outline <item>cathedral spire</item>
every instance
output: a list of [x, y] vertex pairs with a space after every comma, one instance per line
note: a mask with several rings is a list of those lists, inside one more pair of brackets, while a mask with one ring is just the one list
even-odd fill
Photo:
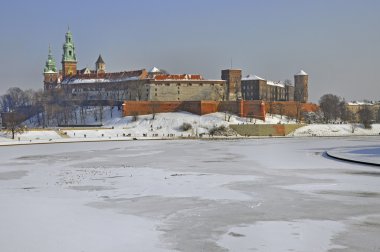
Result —
[[48, 59], [47, 60], [45, 64], [44, 73], [57, 73], [56, 64], [55, 60], [52, 55], [51, 50], [51, 46], [49, 45]]
[[75, 75], [77, 70], [77, 63], [75, 51], [75, 46], [72, 38], [72, 34], [69, 27], [68, 26], [68, 30], [65, 35], [65, 42], [63, 46], [62, 64], [63, 76], [64, 77], [68, 75]]
[[98, 73], [105, 73], [105, 63], [100, 54], [99, 55], [99, 56], [95, 64], [97, 74]]

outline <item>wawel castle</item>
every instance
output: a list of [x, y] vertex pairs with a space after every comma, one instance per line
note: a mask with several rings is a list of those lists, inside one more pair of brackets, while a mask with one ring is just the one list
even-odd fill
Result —
[[308, 102], [308, 75], [302, 70], [293, 77], [295, 86], [278, 82], [272, 82], [256, 76], [250, 75], [242, 78], [242, 71], [238, 69], [230, 69], [222, 70], [221, 79], [217, 80], [204, 79], [200, 74], [168, 74], [155, 67], [148, 71], [144, 68], [131, 71], [115, 72], [107, 72], [105, 62], [100, 54], [95, 64], [95, 69], [84, 68], [78, 69], [76, 52], [72, 33], [68, 30], [65, 35], [65, 41], [63, 45], [62, 63], [62, 69], [58, 70], [53, 56], [50, 49], [44, 70], [44, 91], [52, 91], [58, 89], [62, 89], [68, 94], [90, 100], [138, 101], [200, 101], [204, 100], [215, 101], [252, 100], [275, 101], [294, 101]]

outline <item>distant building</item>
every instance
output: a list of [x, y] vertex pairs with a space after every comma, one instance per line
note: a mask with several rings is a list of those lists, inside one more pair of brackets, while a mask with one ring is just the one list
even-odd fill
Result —
[[348, 102], [346, 105], [347, 109], [351, 112], [354, 117], [353, 119], [357, 121], [359, 120], [359, 111], [365, 108], [367, 108], [372, 112], [374, 119], [378, 122], [380, 122], [380, 102], [370, 102], [358, 101], [354, 101], [352, 102]]
[[218, 101], [220, 100], [224, 100], [225, 92], [225, 81], [221, 80], [206, 80], [200, 75], [192, 75], [184, 74], [180, 75], [160, 74], [146, 80], [146, 82], [148, 93], [147, 100], [158, 101], [187, 101], [210, 100]]
[[242, 95], [244, 100], [254, 100], [275, 101], [294, 101], [294, 86], [280, 82], [269, 81], [255, 75], [249, 75], [245, 77], [241, 80]]
[[308, 75], [302, 70], [294, 76], [295, 86], [279, 82], [274, 82], [252, 75], [242, 78], [242, 69], [226, 69], [221, 71], [221, 80], [206, 80], [201, 75], [193, 74], [170, 74], [154, 66], [148, 73], [145, 69], [131, 71], [111, 72], [106, 72], [106, 64], [100, 54], [95, 63], [95, 70], [85, 68], [78, 70], [76, 53], [72, 34], [69, 29], [65, 35], [65, 41], [63, 45], [62, 63], [62, 70], [57, 70], [56, 63], [49, 46], [48, 58], [44, 68], [44, 91], [60, 89], [73, 96], [83, 100], [111, 100], [120, 102], [125, 100], [138, 101], [192, 101], [209, 100], [220, 101], [253, 100], [276, 101], [299, 101], [306, 103], [308, 99]]
[[[155, 67], [148, 72], [144, 69], [130, 71], [114, 72], [110, 73], [106, 72], [106, 64], [100, 54], [95, 64], [95, 71], [88, 68], [77, 70], [77, 59], [72, 34], [69, 30], [65, 35], [65, 42], [63, 46], [62, 62], [62, 70], [58, 71], [50, 49], [44, 70], [44, 90], [64, 89], [66, 93], [83, 100], [113, 100], [117, 101], [132, 100], [174, 101], [225, 100], [225, 80], [206, 80], [201, 75], [183, 74], [170, 74]], [[240, 83], [241, 74], [235, 77], [234, 81]]]

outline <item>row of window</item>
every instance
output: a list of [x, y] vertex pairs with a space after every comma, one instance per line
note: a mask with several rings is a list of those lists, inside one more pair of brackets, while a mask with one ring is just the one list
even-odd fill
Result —
[[[156, 83], [153, 85], [163, 85], [168, 86], [175, 85], [179, 87], [182, 86], [204, 86], [204, 83], [163, 83], [165, 84], [160, 83]], [[215, 86], [215, 83], [211, 83], [209, 84], [205, 84], [208, 85]], [[222, 85], [224, 84], [220, 84], [218, 85]]]

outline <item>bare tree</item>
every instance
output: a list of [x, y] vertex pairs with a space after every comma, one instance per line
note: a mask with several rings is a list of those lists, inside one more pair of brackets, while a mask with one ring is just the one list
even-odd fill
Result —
[[155, 102], [151, 102], [150, 105], [151, 112], [152, 116], [152, 120], [154, 120], [159, 107], [159, 104]]
[[7, 116], [3, 117], [3, 121], [5, 119], [5, 123], [3, 122], [5, 127], [6, 132], [11, 134], [11, 138], [13, 139], [15, 138], [15, 134], [22, 134], [26, 129], [26, 127], [22, 124], [23, 120], [24, 122], [25, 116], [19, 113], [14, 112], [10, 112], [2, 115], [6, 115]]
[[273, 101], [269, 101], [271, 102], [268, 102], [269, 106], [269, 112], [271, 115], [273, 119], [273, 115], [274, 105]]
[[284, 81], [284, 85], [293, 85], [290, 79], [287, 79]]
[[284, 105], [285, 104], [281, 103], [276, 104], [278, 105], [278, 111], [281, 117], [281, 120], [283, 118], [284, 110]]
[[338, 96], [331, 94], [325, 94], [320, 98], [319, 102], [320, 108], [323, 113], [325, 122], [329, 122], [335, 120], [340, 117], [340, 111], [341, 107], [340, 105], [342, 101], [341, 100]]
[[370, 129], [371, 127], [372, 122], [373, 124], [374, 116], [372, 111], [367, 104], [362, 109], [358, 111], [359, 117], [360, 122], [363, 124], [366, 129]]
[[215, 96], [215, 100], [220, 101], [225, 101], [226, 97], [225, 96], [226, 94], [224, 86], [216, 85], [214, 85], [213, 89], [213, 93], [212, 91], [214, 98]]
[[139, 115], [140, 114], [136, 111], [132, 111], [131, 113], [132, 117], [132, 122], [134, 122], [138, 121]]
[[376, 122], [379, 123], [380, 123], [380, 107], [379, 107], [376, 112]]
[[143, 93], [144, 87], [145, 86], [138, 82], [133, 82], [130, 87], [130, 100], [135, 100], [139, 101], [142, 100]]

